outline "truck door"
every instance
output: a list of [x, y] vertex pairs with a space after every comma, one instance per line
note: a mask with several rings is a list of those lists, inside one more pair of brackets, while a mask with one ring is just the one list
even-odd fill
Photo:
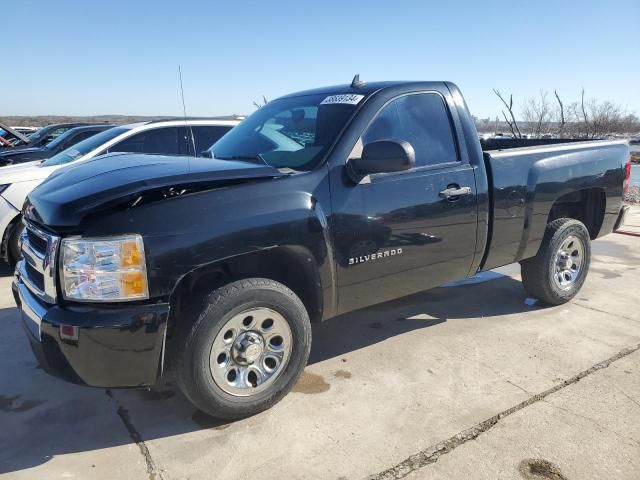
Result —
[[350, 156], [357, 159], [366, 143], [388, 139], [405, 140], [413, 146], [416, 156], [416, 166], [408, 171], [370, 175], [358, 184], [345, 182], [332, 187], [333, 207], [332, 221], [339, 290], [339, 311], [343, 312], [428, 289], [468, 275], [474, 256], [477, 229], [476, 192], [473, 168], [462, 160], [454, 133], [451, 114], [444, 97], [438, 92], [422, 92], [396, 96], [379, 110], [360, 138]]

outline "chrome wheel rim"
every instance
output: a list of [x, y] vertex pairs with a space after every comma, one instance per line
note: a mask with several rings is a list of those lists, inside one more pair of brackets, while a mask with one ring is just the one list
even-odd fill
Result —
[[554, 269], [554, 280], [557, 286], [562, 290], [569, 290], [574, 286], [581, 274], [584, 260], [584, 244], [578, 237], [571, 235], [564, 240], [556, 254]]
[[290, 358], [292, 346], [291, 328], [285, 318], [276, 311], [262, 307], [243, 311], [227, 321], [215, 337], [210, 354], [210, 368], [213, 380], [222, 390], [231, 395], [247, 397], [260, 393], [276, 380], [284, 370]]

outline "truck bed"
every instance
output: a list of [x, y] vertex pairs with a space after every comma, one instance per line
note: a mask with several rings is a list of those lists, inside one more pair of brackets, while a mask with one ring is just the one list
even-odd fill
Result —
[[[547, 223], [552, 215], [562, 215], [560, 207], [573, 210], [588, 228], [593, 239], [611, 232], [617, 218], [622, 200], [622, 188], [625, 164], [629, 155], [627, 141], [579, 141], [549, 142], [538, 146], [522, 145], [537, 140], [515, 139], [508, 148], [504, 148], [507, 141], [499, 141], [501, 149], [483, 151], [489, 182], [489, 239], [481, 269], [486, 270], [534, 256], [537, 252], [544, 235]], [[593, 224], [591, 218], [601, 218], [604, 210], [604, 218], [600, 224]]]

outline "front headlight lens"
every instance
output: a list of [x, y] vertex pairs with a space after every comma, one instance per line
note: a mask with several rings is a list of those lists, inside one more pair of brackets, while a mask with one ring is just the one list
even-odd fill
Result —
[[115, 301], [148, 299], [148, 288], [143, 240], [139, 234], [101, 239], [62, 239], [62, 266], [61, 273], [64, 297], [69, 300], [88, 301]]

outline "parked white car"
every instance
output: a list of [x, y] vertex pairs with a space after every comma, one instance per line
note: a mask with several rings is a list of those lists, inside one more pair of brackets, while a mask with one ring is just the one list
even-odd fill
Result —
[[28, 194], [54, 172], [72, 162], [85, 161], [106, 153], [121, 152], [198, 156], [240, 122], [237, 120], [165, 120], [131, 124], [115, 127], [95, 135], [73, 146], [42, 162], [38, 161], [0, 168], [0, 232], [2, 236], [0, 255], [12, 265], [19, 259], [19, 238], [23, 228], [20, 211]]

